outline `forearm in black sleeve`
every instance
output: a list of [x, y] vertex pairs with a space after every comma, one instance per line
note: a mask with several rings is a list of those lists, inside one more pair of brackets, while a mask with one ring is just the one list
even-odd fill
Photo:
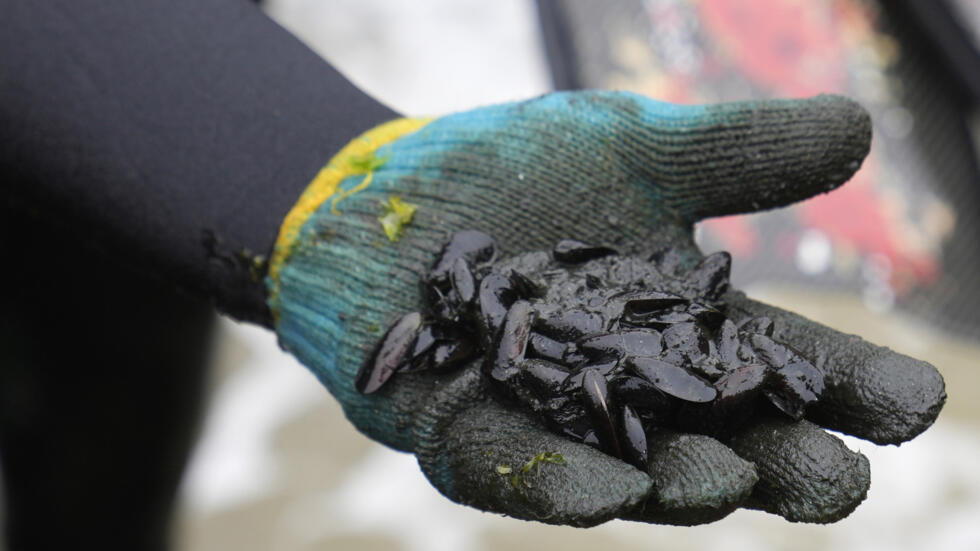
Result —
[[56, 224], [72, 235], [79, 235], [126, 263], [154, 273], [185, 289], [212, 298], [220, 310], [239, 318], [269, 324], [259, 256], [268, 256], [284, 215], [322, 165], [353, 136], [397, 114], [367, 96], [248, 1], [240, 0], [44, 0], [0, 0], [0, 175], [5, 180], [7, 208], [29, 208], [38, 224]]

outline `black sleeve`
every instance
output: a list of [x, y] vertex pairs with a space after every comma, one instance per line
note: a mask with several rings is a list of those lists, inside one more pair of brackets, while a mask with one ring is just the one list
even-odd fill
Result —
[[[354, 135], [398, 115], [358, 90], [315, 54], [246, 0], [0, 0], [0, 174], [6, 187], [4, 208], [29, 209], [36, 224], [55, 225], [68, 235], [82, 237], [113, 256], [214, 301], [220, 310], [242, 319], [269, 324], [260, 258], [269, 254], [283, 217], [321, 166]], [[16, 266], [16, 259], [6, 258], [3, 265]], [[31, 228], [24, 227], [24, 239], [30, 239]]]

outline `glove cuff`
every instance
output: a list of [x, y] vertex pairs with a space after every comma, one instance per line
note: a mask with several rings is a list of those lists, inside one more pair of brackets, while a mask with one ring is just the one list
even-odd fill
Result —
[[[379, 240], [385, 217], [377, 219], [373, 197], [367, 201], [373, 207], [357, 209], [341, 200], [368, 187], [388, 158], [390, 144], [426, 125], [429, 119], [396, 119], [365, 132], [343, 147], [316, 176], [284, 219], [272, 256], [266, 283], [271, 311], [280, 346], [291, 353], [315, 374], [341, 404], [352, 423], [369, 436], [398, 449], [410, 449], [410, 419], [415, 407], [414, 399], [425, 395], [427, 389], [413, 390], [411, 382], [399, 386], [405, 389], [397, 398], [363, 396], [354, 389], [353, 380], [364, 354], [363, 345], [381, 337], [388, 300], [376, 300], [373, 295], [398, 257], [412, 256], [401, 248], [384, 247]], [[396, 204], [397, 196], [385, 194], [391, 204]]]
[[[384, 159], [375, 157], [377, 150], [406, 134], [416, 131], [431, 122], [432, 118], [399, 118], [374, 127], [348, 143], [320, 170], [285, 217], [280, 229], [270, 260], [267, 282], [269, 293], [269, 306], [277, 325], [279, 318], [279, 275], [283, 266], [293, 254], [302, 229], [310, 217], [328, 200], [332, 201], [331, 209], [335, 211], [338, 201], [369, 184], [374, 170], [384, 163]], [[363, 176], [360, 182], [350, 190], [338, 192], [341, 183], [345, 178]]]

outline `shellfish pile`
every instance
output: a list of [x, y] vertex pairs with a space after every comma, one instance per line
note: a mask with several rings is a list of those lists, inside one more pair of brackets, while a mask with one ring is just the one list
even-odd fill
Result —
[[551, 252], [537, 251], [499, 260], [493, 238], [475, 230], [454, 234], [422, 282], [425, 310], [404, 315], [393, 324], [357, 375], [356, 386], [363, 394], [378, 391], [394, 373], [460, 368], [482, 355], [481, 370], [501, 398], [533, 412], [550, 430], [599, 449], [646, 470], [648, 433], [663, 428], [723, 436], [758, 412], [774, 411], [799, 420], [808, 406], [818, 400], [824, 385], [822, 373], [790, 346], [773, 339], [773, 322], [765, 317], [731, 320], [726, 303], [731, 260], [725, 251], [709, 255], [690, 270], [679, 269], [679, 257], [670, 248], [648, 257], [620, 255], [613, 249], [572, 240], [561, 240]]

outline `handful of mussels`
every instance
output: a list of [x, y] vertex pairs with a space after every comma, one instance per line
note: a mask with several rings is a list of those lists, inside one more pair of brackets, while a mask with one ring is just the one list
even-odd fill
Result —
[[824, 385], [822, 373], [788, 345], [773, 340], [773, 322], [764, 316], [736, 322], [728, 317], [724, 295], [727, 290], [731, 259], [725, 251], [709, 255], [690, 271], [678, 274], [676, 253], [668, 249], [649, 258], [619, 255], [615, 250], [571, 240], [560, 241], [550, 253], [538, 251], [498, 261], [494, 239], [478, 230], [455, 233], [424, 280], [425, 313], [413, 312], [403, 316], [390, 328], [359, 373], [355, 385], [362, 394], [377, 391], [394, 373], [426, 370], [445, 371], [460, 367], [483, 354], [482, 373], [501, 396], [535, 413], [552, 431], [601, 450], [647, 470], [647, 434], [660, 428], [722, 436], [740, 426], [759, 409], [777, 410], [794, 419], [801, 419], [807, 406], [818, 400]]

